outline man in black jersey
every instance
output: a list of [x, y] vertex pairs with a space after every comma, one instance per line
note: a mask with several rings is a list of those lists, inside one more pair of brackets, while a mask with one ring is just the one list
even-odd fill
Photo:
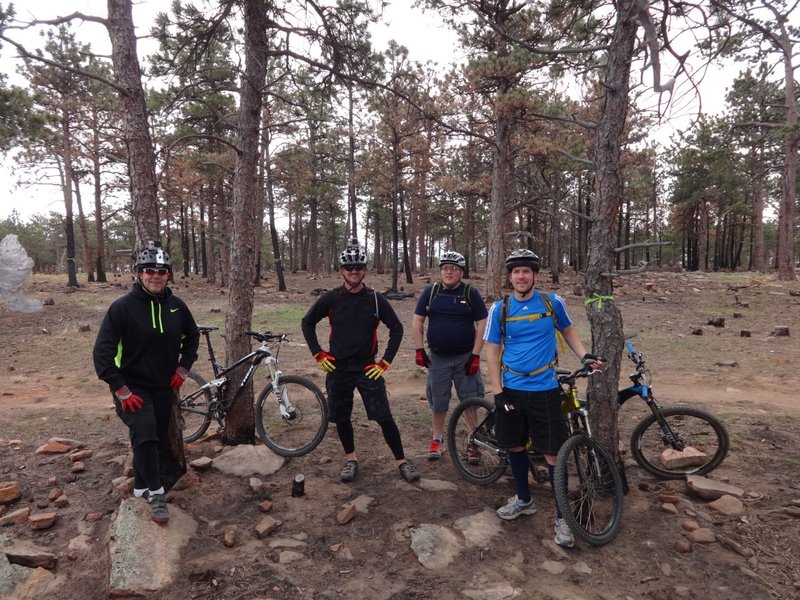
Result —
[[[335, 424], [347, 461], [340, 474], [341, 481], [350, 482], [356, 478], [358, 467], [351, 416], [355, 389], [359, 391], [369, 419], [378, 422], [385, 439], [394, 456], [401, 477], [408, 482], [418, 481], [421, 475], [406, 461], [399, 431], [390, 409], [383, 376], [388, 369], [398, 350], [403, 336], [403, 327], [388, 301], [363, 283], [367, 265], [366, 254], [354, 238], [340, 256], [340, 271], [344, 280], [343, 285], [321, 295], [302, 319], [302, 330], [310, 350], [321, 369], [325, 370], [328, 401], [329, 421]], [[323, 350], [317, 338], [316, 325], [327, 316], [330, 326], [329, 351]], [[378, 351], [377, 328], [382, 321], [389, 330], [389, 340], [380, 360], [376, 360]]]
[[160, 472], [161, 457], [168, 453], [169, 421], [176, 390], [180, 388], [197, 356], [199, 332], [189, 307], [166, 286], [172, 272], [172, 261], [159, 243], [151, 241], [146, 249], [139, 254], [136, 262], [137, 278], [131, 291], [111, 304], [101, 324], [93, 350], [94, 364], [98, 377], [109, 385], [118, 416], [127, 425], [133, 452], [134, 496], [148, 498], [152, 521], [161, 524], [168, 523], [167, 499]]

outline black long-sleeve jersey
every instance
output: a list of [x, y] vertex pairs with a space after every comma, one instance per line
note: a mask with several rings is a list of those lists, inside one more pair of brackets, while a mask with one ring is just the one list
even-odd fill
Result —
[[374, 361], [378, 350], [377, 327], [382, 321], [389, 330], [389, 339], [382, 358], [391, 363], [399, 349], [403, 334], [403, 326], [387, 299], [367, 286], [357, 293], [352, 293], [344, 285], [326, 292], [319, 297], [302, 319], [302, 331], [311, 353], [316, 354], [322, 350], [316, 334], [316, 324], [327, 316], [330, 324], [329, 348], [328, 352], [336, 358], [338, 366], [345, 364], [356, 364], [362, 366]]
[[169, 381], [179, 364], [189, 370], [197, 358], [199, 335], [196, 323], [187, 305], [168, 288], [158, 297], [147, 294], [140, 282], [136, 282], [130, 292], [112, 303], [103, 320], [94, 345], [93, 356], [96, 373], [114, 391], [127, 384], [155, 387], [169, 387]]

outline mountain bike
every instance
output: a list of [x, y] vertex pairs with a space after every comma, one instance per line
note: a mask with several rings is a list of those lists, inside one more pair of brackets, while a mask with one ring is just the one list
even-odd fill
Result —
[[[262, 363], [266, 365], [271, 382], [258, 393], [255, 409], [255, 427], [260, 438], [272, 451], [281, 456], [292, 457], [305, 455], [318, 446], [324, 437], [328, 426], [326, 401], [323, 392], [310, 380], [300, 376], [286, 375], [278, 368], [277, 358], [281, 345], [287, 338], [287, 334], [262, 333], [249, 331], [243, 333], [260, 342], [260, 346], [226, 368], [217, 362], [209, 333], [220, 328], [208, 326], [198, 326], [199, 331], [205, 338], [215, 379], [207, 381], [193, 370], [179, 392], [179, 405], [184, 423], [184, 442], [194, 442], [204, 435], [213, 420], [224, 430], [226, 415]], [[247, 362], [249, 366], [238, 388], [232, 395], [227, 375]]]
[[635, 371], [629, 377], [633, 385], [619, 391], [619, 406], [623, 405], [627, 400], [635, 396], [641, 397], [651, 412], [639, 421], [633, 430], [630, 439], [630, 451], [635, 461], [644, 469], [654, 476], [665, 479], [680, 479], [689, 474], [703, 475], [721, 465], [729, 450], [729, 435], [724, 425], [717, 417], [703, 409], [687, 405], [662, 406], [654, 397], [651, 385], [651, 377], [641, 352], [637, 351], [630, 341], [636, 334], [626, 336], [625, 345], [629, 358], [635, 365]]
[[[587, 543], [599, 545], [609, 542], [617, 533], [621, 524], [623, 508], [623, 484], [621, 475], [610, 453], [593, 438], [586, 403], [578, 399], [576, 381], [593, 373], [588, 363], [573, 372], [560, 369], [556, 371], [559, 384], [562, 388], [562, 410], [568, 435], [556, 458], [554, 481], [554, 490], [556, 501], [566, 521], [575, 535]], [[497, 446], [495, 434], [495, 404], [483, 398], [472, 398], [459, 403], [448, 422], [447, 439], [448, 450], [456, 468], [468, 481], [480, 485], [486, 485], [498, 480], [508, 468], [507, 451]], [[547, 482], [546, 472], [538, 466], [544, 462], [543, 456], [532, 451], [529, 444], [528, 457], [532, 473], [539, 483]]]

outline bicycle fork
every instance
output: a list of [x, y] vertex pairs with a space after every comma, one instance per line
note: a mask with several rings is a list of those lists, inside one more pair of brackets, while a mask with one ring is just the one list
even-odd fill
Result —
[[296, 407], [291, 402], [290, 396], [286, 386], [281, 386], [281, 379], [284, 375], [282, 371], [278, 369], [276, 361], [267, 359], [267, 368], [270, 374], [273, 386], [278, 403], [281, 416], [285, 421], [290, 421], [295, 419], [298, 415]]

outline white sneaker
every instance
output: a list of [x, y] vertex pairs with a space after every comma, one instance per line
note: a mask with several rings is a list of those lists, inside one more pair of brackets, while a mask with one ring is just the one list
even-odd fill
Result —
[[537, 509], [532, 498], [529, 502], [523, 502], [515, 495], [508, 500], [507, 504], [497, 510], [496, 513], [499, 518], [506, 520], [513, 520], [522, 515], [532, 515], [536, 513]]
[[557, 518], [554, 525], [555, 536], [554, 540], [559, 546], [569, 548], [574, 547], [575, 541], [573, 533], [563, 518]]

